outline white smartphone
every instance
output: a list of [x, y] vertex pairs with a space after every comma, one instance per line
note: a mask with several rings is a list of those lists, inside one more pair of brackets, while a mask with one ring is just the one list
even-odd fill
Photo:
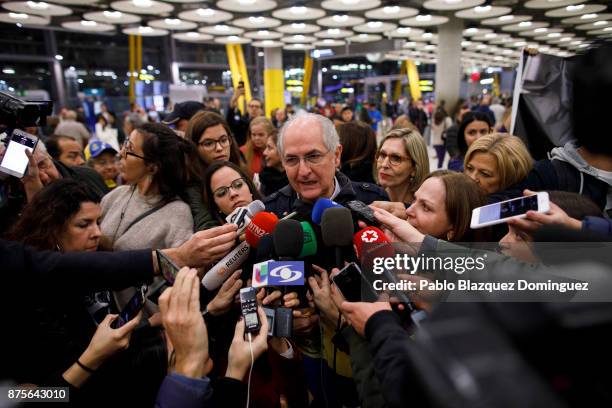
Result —
[[33, 152], [38, 142], [38, 137], [35, 136], [18, 129], [15, 129], [11, 136], [0, 165], [0, 171], [19, 178], [23, 178], [28, 165], [28, 159], [24, 151], [28, 149]]
[[540, 192], [530, 196], [516, 198], [477, 208], [472, 211], [471, 226], [472, 229], [480, 228], [492, 225], [503, 223], [512, 218], [524, 218], [527, 211], [531, 210], [539, 212], [548, 212], [550, 208], [549, 201], [549, 196], [547, 192]]

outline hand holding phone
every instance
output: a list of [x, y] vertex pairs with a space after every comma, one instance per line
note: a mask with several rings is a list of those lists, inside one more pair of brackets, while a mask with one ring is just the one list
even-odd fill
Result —
[[261, 326], [257, 308], [256, 288], [250, 287], [240, 289], [240, 297], [241, 309], [244, 320], [245, 327], [245, 331], [249, 333], [257, 333]]
[[23, 178], [29, 163], [29, 159], [25, 152], [28, 150], [33, 153], [38, 143], [38, 137], [25, 132], [19, 129], [14, 129], [11, 135], [6, 149], [0, 163], [0, 171], [19, 178]]
[[519, 218], [525, 218], [528, 210], [545, 213], [549, 211], [550, 207], [549, 196], [547, 192], [540, 192], [530, 196], [521, 197], [504, 201], [481, 207], [475, 208], [472, 213], [471, 223], [470, 227], [473, 229], [494, 225], [506, 222], [511, 219]]
[[122, 310], [117, 318], [111, 325], [112, 329], [117, 329], [121, 327], [131, 320], [141, 311], [144, 306], [146, 298], [147, 287], [148, 286], [144, 285], [137, 289], [136, 294], [130, 299], [126, 305]]
[[173, 285], [180, 268], [176, 265], [172, 259], [171, 259], [160, 250], [156, 250], [158, 265], [161, 274], [169, 285]]
[[349, 302], [373, 302], [377, 300], [378, 296], [374, 290], [371, 283], [364, 277], [359, 267], [354, 263], [350, 263], [341, 270], [336, 275], [332, 276], [332, 281], [340, 291], [345, 300]]

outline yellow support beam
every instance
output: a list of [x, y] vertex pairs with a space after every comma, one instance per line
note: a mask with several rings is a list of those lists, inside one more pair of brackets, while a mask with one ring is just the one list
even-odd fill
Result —
[[264, 91], [265, 113], [268, 118], [271, 118], [271, 112], [275, 109], [284, 107], [284, 69], [264, 69]]
[[[393, 94], [393, 100], [396, 101], [398, 100], [402, 93], [402, 79], [398, 80], [395, 86]], [[401, 67], [400, 70], [400, 75], [406, 75], [407, 71], [406, 66], [406, 61], [402, 61]]]
[[134, 75], [136, 62], [135, 53], [136, 49], [135, 48], [135, 35], [129, 35], [129, 45], [128, 49], [129, 53], [129, 70], [130, 74], [129, 79], [129, 101], [134, 103], [135, 99], [135, 83], [136, 79]]
[[142, 48], [142, 36], [137, 34], [136, 39], [136, 58], [137, 64], [136, 69], [138, 73], [138, 75], [140, 75], [142, 68], [142, 55], [143, 57]]
[[417, 68], [415, 64], [412, 60], [406, 60], [407, 74], [409, 82], [410, 93], [413, 100], [421, 99], [422, 96], [419, 85], [419, 76]]
[[308, 96], [311, 82], [312, 79], [313, 61], [308, 52], [305, 52], [304, 65], [304, 69], [303, 88], [300, 100], [300, 104], [305, 107]]
[[252, 96], [249, 78], [247, 69], [244, 57], [242, 46], [241, 44], [235, 44], [234, 47], [237, 62], [241, 78], [243, 80], [245, 88], [245, 93], [247, 104], [251, 100]]
[[[226, 50], [230, 71], [231, 72], [232, 84], [235, 91], [238, 87], [239, 83], [241, 79], [240, 73], [236, 56], [235, 49], [233, 44], [226, 44]], [[242, 114], [245, 114], [244, 109], [244, 98], [240, 97], [237, 102], [237, 106]]]

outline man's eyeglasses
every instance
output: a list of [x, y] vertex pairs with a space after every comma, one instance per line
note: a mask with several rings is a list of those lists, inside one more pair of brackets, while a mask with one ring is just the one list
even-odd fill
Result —
[[228, 186], [224, 186], [217, 189], [213, 192], [214, 197], [220, 199], [226, 196], [230, 189], [230, 188], [236, 191], [240, 190], [245, 184], [245, 181], [242, 177], [231, 182], [232, 183]]
[[299, 156], [285, 156], [283, 160], [284, 164], [289, 167], [293, 167], [298, 166], [302, 159], [308, 165], [317, 165], [322, 163], [325, 157], [330, 151], [329, 149], [326, 153], [317, 152], [313, 152], [305, 155], [303, 158]]
[[388, 158], [389, 160], [389, 164], [393, 166], [398, 166], [402, 164], [405, 160], [409, 160], [409, 158], [403, 157], [397, 154], [388, 154], [383, 151], [379, 151], [377, 155], [377, 160], [382, 163], [383, 162]]
[[231, 144], [231, 140], [229, 136], [225, 135], [226, 136], [223, 136], [217, 140], [211, 139], [206, 139], [198, 143], [198, 146], [202, 146], [205, 150], [210, 151], [214, 150], [215, 149], [217, 144], [218, 144], [223, 148], [228, 146]]
[[149, 161], [146, 157], [139, 155], [133, 152], [133, 146], [129, 139], [126, 139], [122, 146], [120, 150], [120, 155], [125, 158], [128, 156], [131, 156], [139, 158], [145, 161]]

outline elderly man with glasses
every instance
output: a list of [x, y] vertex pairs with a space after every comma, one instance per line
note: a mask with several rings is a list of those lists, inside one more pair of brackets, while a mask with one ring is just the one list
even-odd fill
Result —
[[[354, 200], [360, 200], [367, 204], [377, 200], [389, 200], [383, 189], [374, 184], [354, 182], [337, 170], [339, 165], [342, 149], [336, 129], [330, 120], [320, 115], [300, 112], [284, 125], [279, 134], [277, 147], [290, 184], [270, 195], [263, 200], [267, 210], [282, 218], [294, 211], [298, 213], [294, 218], [300, 221], [310, 221], [313, 205], [320, 198], [329, 198], [341, 204]], [[332, 339], [336, 331], [318, 320], [326, 321], [325, 312], [320, 316], [311, 308], [295, 310], [293, 324], [296, 343], [302, 353], [308, 386], [315, 400], [314, 405], [329, 402], [328, 406], [357, 406], [360, 402], [355, 400], [357, 394], [351, 372], [348, 355], [339, 350], [335, 354]], [[330, 270], [334, 265], [334, 251], [320, 243], [316, 255], [303, 259], [307, 265], [314, 264]]]

